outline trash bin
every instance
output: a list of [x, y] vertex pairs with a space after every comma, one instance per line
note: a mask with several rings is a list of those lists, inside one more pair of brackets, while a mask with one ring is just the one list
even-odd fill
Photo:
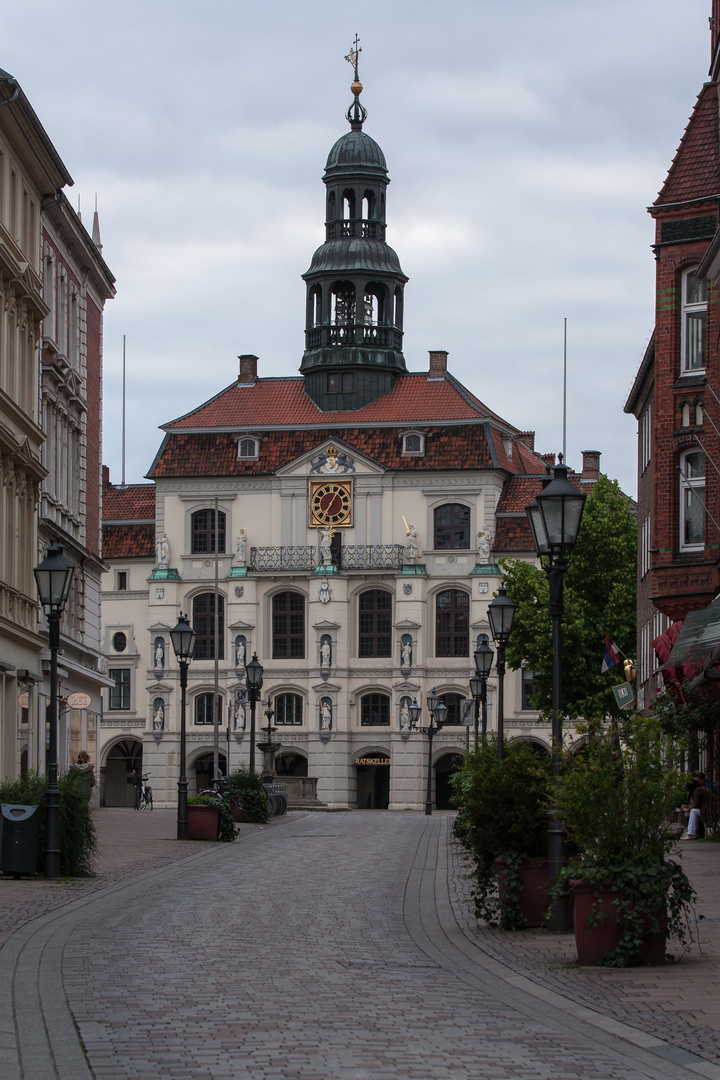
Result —
[[0, 871], [5, 874], [9, 874], [17, 878], [22, 874], [32, 875], [36, 872], [39, 817], [38, 806], [30, 806], [10, 804], [2, 804], [0, 808]]

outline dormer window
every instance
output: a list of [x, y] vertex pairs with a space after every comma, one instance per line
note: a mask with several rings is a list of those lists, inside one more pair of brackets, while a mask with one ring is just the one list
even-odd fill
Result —
[[415, 456], [423, 456], [425, 447], [425, 437], [423, 433], [413, 432], [409, 432], [402, 435], [403, 443], [402, 455]]
[[258, 440], [254, 438], [246, 437], [238, 440], [238, 459], [257, 459], [259, 455], [259, 447]]

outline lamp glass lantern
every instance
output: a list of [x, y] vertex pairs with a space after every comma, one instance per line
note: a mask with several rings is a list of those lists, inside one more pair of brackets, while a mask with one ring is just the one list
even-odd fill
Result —
[[46, 557], [33, 571], [41, 603], [47, 615], [52, 611], [62, 611], [68, 597], [75, 567], [73, 563], [64, 556], [62, 543], [54, 542], [47, 550]]
[[434, 687], [430, 693], [427, 697], [427, 704], [431, 717], [434, 717], [438, 704], [439, 699]]
[[421, 707], [415, 698], [410, 706], [409, 704], [408, 710], [410, 715], [410, 724], [412, 729], [417, 729], [417, 728], [421, 713]]
[[170, 631], [170, 637], [176, 657], [180, 660], [188, 661], [193, 657], [197, 634], [189, 623], [187, 616], [181, 613], [179, 617], [177, 625]]
[[469, 680], [470, 689], [472, 697], [475, 699], [481, 697], [484, 680], [480, 676], [476, 674]]
[[263, 682], [263, 674], [264, 670], [257, 657], [255, 652], [251, 661], [246, 666], [246, 678], [248, 689], [252, 691], [258, 691], [262, 688]]
[[586, 495], [567, 479], [567, 469], [563, 464], [554, 468], [554, 479], [536, 496], [549, 553], [560, 556], [575, 546], [580, 526]]
[[439, 701], [436, 707], [434, 715], [437, 729], [440, 730], [444, 725], [446, 721], [448, 710], [447, 706], [444, 701]]
[[548, 556], [552, 553], [548, 542], [540, 507], [535, 499], [525, 508], [533, 538], [533, 542], [538, 556]]
[[488, 616], [494, 640], [501, 645], [507, 644], [511, 631], [516, 607], [512, 600], [508, 597], [505, 587], [501, 586], [496, 597], [488, 607]]
[[474, 658], [476, 671], [478, 677], [486, 679], [489, 675], [491, 670], [494, 657], [493, 650], [489, 647], [487, 635], [483, 634], [480, 637], [480, 642], [474, 654]]

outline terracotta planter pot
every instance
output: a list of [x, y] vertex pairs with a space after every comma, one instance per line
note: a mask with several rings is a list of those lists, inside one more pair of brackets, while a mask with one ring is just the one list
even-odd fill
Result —
[[244, 822], [244, 812], [242, 804], [236, 798], [230, 798], [230, 806], [234, 822]]
[[[544, 858], [531, 858], [526, 860], [521, 869], [522, 881], [522, 887], [518, 899], [519, 908], [526, 921], [528, 927], [534, 928], [545, 926], [545, 916], [548, 906], [547, 896], [548, 870], [548, 860]], [[505, 892], [506, 864], [502, 858], [496, 859], [498, 884], [501, 906], [504, 901]]]
[[[575, 935], [578, 963], [583, 966], [594, 966], [601, 962], [605, 953], [618, 947], [623, 931], [623, 919], [618, 914], [614, 900], [620, 895], [609, 888], [600, 888], [599, 894], [602, 916], [598, 925], [587, 925], [596, 902], [592, 886], [581, 881], [570, 881], [571, 897], [574, 902]], [[641, 946], [639, 963], [645, 965], [664, 965], [667, 934], [665, 930], [659, 932], [649, 933]]]
[[219, 811], [214, 807], [202, 805], [188, 805], [187, 811], [188, 819], [188, 839], [217, 841], [219, 828]]

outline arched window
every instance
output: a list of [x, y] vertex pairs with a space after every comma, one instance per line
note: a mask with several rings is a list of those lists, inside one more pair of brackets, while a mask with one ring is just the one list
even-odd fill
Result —
[[392, 596], [387, 590], [367, 590], [360, 595], [358, 604], [359, 614], [359, 657], [388, 657], [392, 655], [391, 643], [392, 629]]
[[276, 659], [305, 658], [305, 600], [302, 594], [288, 591], [276, 594], [272, 599], [272, 656]]
[[390, 720], [390, 699], [387, 695], [380, 693], [371, 693], [361, 696], [361, 726], [389, 726]]
[[695, 418], [695, 426], [703, 426], [704, 422], [703, 409], [704, 411], [704, 404], [703, 399], [697, 398], [694, 404]]
[[[210, 691], [196, 696], [194, 706], [194, 721], [196, 725], [213, 725], [213, 704], [214, 694]], [[222, 719], [222, 703], [219, 699], [218, 706], [218, 712], [219, 724]]]
[[336, 196], [334, 191], [331, 191], [328, 196], [327, 210], [328, 220], [330, 222], [335, 220], [336, 214]]
[[315, 285], [309, 290], [308, 299], [307, 324], [310, 329], [319, 326], [322, 321], [322, 291], [320, 285]]
[[355, 322], [355, 289], [351, 282], [339, 282], [333, 285], [331, 295], [331, 324], [336, 327], [349, 328], [353, 327]]
[[[192, 514], [191, 523], [191, 550], [192, 554], [215, 553], [216, 530], [214, 509], [198, 510]], [[219, 511], [217, 517], [217, 531], [218, 553], [225, 553], [226, 531], [226, 518], [224, 513]]]
[[394, 307], [394, 324], [396, 328], [401, 330], [403, 326], [403, 294], [401, 288], [396, 288], [394, 298], [395, 302]]
[[681, 427], [690, 427], [690, 402], [685, 398], [680, 404], [681, 418]]
[[364, 321], [365, 325], [378, 325], [384, 323], [384, 306], [385, 290], [382, 285], [375, 283], [371, 283], [366, 286], [364, 294]]
[[[199, 660], [215, 659], [215, 593], [211, 592], [198, 595], [193, 600], [193, 607], [192, 624], [197, 636], [194, 654], [194, 659]], [[218, 644], [219, 644], [218, 659], [224, 659], [224, 597], [219, 595], [218, 613], [219, 617]]]
[[705, 542], [705, 454], [701, 451], [688, 451], [681, 456], [680, 461], [681, 484], [680, 497], [680, 548], [686, 550], [701, 549]]
[[275, 725], [280, 726], [302, 725], [303, 699], [299, 694], [290, 693], [277, 695], [274, 699], [275, 714], [274, 720]]
[[706, 362], [707, 282], [697, 275], [697, 266], [684, 272], [682, 278], [681, 371], [686, 372], [693, 372], [705, 369]]
[[461, 504], [454, 503], [446, 504], [435, 509], [434, 514], [434, 544], [436, 550], [461, 549], [470, 549], [470, 508]]
[[416, 456], [424, 454], [424, 435], [419, 433], [412, 432], [403, 435], [403, 454]]
[[436, 657], [460, 657], [469, 655], [469, 594], [456, 588], [439, 592], [436, 599]]
[[238, 459], [256, 459], [258, 456], [258, 441], [254, 438], [249, 437], [238, 440]]
[[466, 699], [465, 696], [454, 692], [450, 692], [439, 695], [439, 700], [446, 704], [447, 710], [445, 724], [451, 726], [457, 726], [462, 724], [462, 716], [461, 712], [462, 704]]
[[349, 221], [355, 219], [356, 215], [356, 197], [353, 189], [347, 189], [343, 192], [342, 211], [343, 220]]
[[373, 191], [368, 189], [364, 193], [362, 203], [362, 218], [366, 220], [371, 220], [375, 218], [375, 195]]

